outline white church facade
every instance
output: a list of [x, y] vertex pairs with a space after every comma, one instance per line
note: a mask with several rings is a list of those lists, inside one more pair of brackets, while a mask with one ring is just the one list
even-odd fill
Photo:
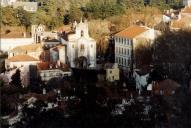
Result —
[[75, 32], [66, 36], [68, 37], [61, 39], [62, 44], [66, 45], [67, 47], [67, 60], [70, 65], [70, 67], [77, 67], [76, 64], [76, 59], [81, 57], [85, 57], [87, 62], [87, 66], [88, 68], [92, 68], [96, 67], [96, 41], [92, 38], [89, 36], [88, 25], [87, 21], [82, 22], [82, 19], [80, 23], [75, 22], [73, 25], [74, 31]]

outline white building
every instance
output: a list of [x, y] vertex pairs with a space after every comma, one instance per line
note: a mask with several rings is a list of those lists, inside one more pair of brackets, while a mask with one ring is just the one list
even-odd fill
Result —
[[14, 47], [26, 45], [31, 44], [33, 43], [33, 39], [31, 38], [0, 38], [0, 50], [4, 52], [6, 52], [14, 48]]
[[155, 37], [155, 33], [154, 29], [149, 28], [144, 26], [141, 26], [133, 25], [118, 33], [114, 35], [115, 45], [115, 63], [118, 63], [118, 65], [124, 68], [129, 68], [131, 64], [133, 55], [133, 50], [139, 43], [139, 41], [148, 41], [152, 43], [153, 42]]
[[3, 7], [7, 6], [11, 6], [18, 0], [1, 0], [1, 6]]
[[75, 62], [76, 59], [80, 57], [85, 57], [87, 59], [87, 63], [89, 67], [96, 67], [96, 41], [89, 36], [88, 28], [88, 24], [87, 21], [82, 22], [82, 20], [78, 25], [76, 21], [74, 24], [75, 32], [76, 33], [68, 35], [67, 38], [63, 39], [62, 37], [61, 41], [63, 45], [64, 43], [67, 47], [67, 55], [68, 63], [69, 61], [71, 67], [76, 67]]
[[53, 78], [61, 78], [67, 76], [71, 76], [71, 72], [69, 71], [67, 71], [65, 72], [59, 69], [51, 69], [49, 70], [39, 70], [39, 74], [41, 78], [42, 81], [46, 82]]
[[37, 11], [38, 7], [38, 2], [16, 2], [13, 4], [13, 8], [15, 8], [22, 7], [25, 11], [32, 12], [32, 13]]
[[114, 64], [112, 68], [107, 68], [106, 71], [106, 80], [107, 80], [111, 82], [118, 80], [119, 80], [119, 76], [120, 72], [118, 66], [118, 64]]
[[191, 0], [183, 0], [183, 5], [186, 6], [190, 6], [191, 8]]

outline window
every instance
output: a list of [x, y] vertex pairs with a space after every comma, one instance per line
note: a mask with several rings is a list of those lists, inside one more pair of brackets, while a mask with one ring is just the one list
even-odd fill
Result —
[[80, 50], [83, 51], [85, 49], [84, 44], [81, 44], [80, 46]]
[[112, 70], [110, 70], [110, 74], [112, 74]]
[[129, 56], [131, 56], [131, 49], [129, 49]]
[[72, 48], [74, 48], [74, 44], [73, 43]]

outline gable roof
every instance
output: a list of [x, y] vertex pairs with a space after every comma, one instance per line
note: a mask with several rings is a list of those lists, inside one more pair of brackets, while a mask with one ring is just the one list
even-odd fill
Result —
[[191, 22], [191, 17], [186, 16], [184, 17], [179, 20], [175, 20], [171, 22], [171, 28], [173, 29], [177, 29], [186, 28], [190, 26]]
[[18, 55], [11, 57], [7, 59], [9, 62], [15, 62], [28, 61], [39, 61], [39, 60], [32, 57], [28, 55]]
[[124, 30], [123, 30], [120, 32], [114, 35], [116, 36], [130, 38], [131, 39], [135, 37], [148, 30], [149, 29], [143, 26], [132, 25], [134, 26], [131, 26], [127, 28]]
[[42, 49], [42, 45], [40, 44], [30, 44], [28, 45], [18, 46], [14, 48], [11, 50], [9, 51], [12, 52], [35, 52], [41, 49]]
[[183, 8], [181, 12], [184, 13], [191, 13], [191, 7], [185, 7], [184, 10]]

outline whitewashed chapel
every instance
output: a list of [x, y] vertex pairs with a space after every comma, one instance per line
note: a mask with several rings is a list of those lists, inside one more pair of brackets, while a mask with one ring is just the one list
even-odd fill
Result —
[[76, 64], [76, 59], [82, 57], [86, 58], [87, 67], [92, 68], [96, 67], [96, 41], [92, 38], [89, 35], [88, 24], [86, 20], [84, 21], [80, 20], [82, 21], [80, 23], [74, 22], [73, 26], [74, 32], [75, 33], [68, 34], [66, 37], [61, 39], [62, 44], [65, 44], [67, 47], [67, 59], [71, 67], [77, 67]]

